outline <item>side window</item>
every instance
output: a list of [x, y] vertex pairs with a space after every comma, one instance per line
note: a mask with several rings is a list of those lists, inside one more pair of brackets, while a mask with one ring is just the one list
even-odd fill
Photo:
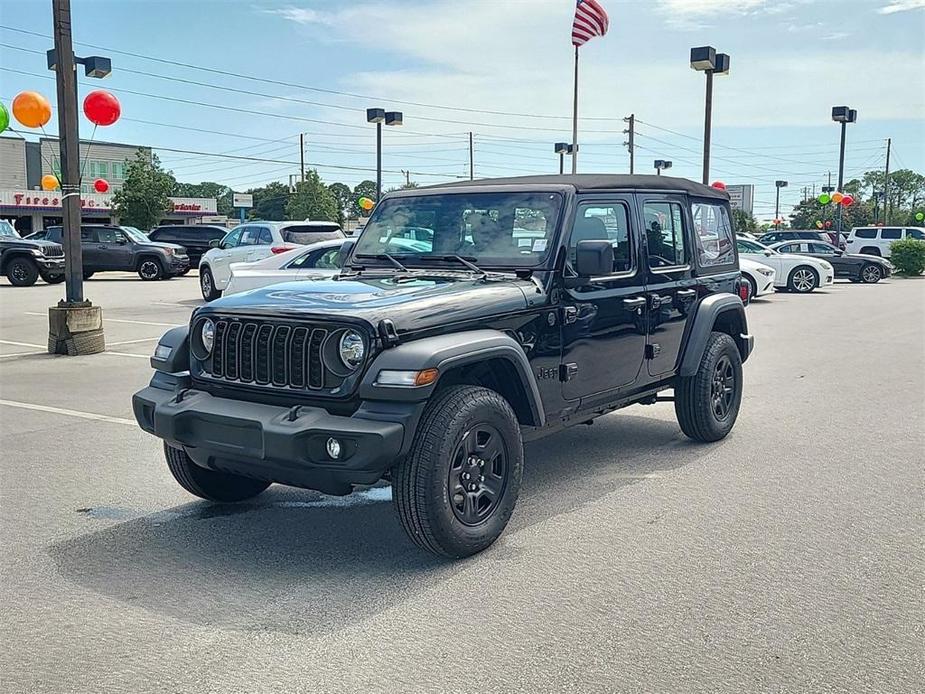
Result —
[[882, 228], [881, 233], [881, 239], [886, 240], [899, 240], [902, 236], [902, 229], [898, 228]]
[[321, 252], [319, 251], [310, 251], [302, 254], [287, 265], [287, 269], [306, 269], [315, 267], [316, 259], [320, 256]]
[[115, 229], [109, 228], [98, 228], [96, 231], [96, 240], [101, 243], [117, 243], [120, 235], [116, 231]]
[[[95, 238], [94, 230], [91, 228], [86, 228], [82, 227], [80, 233], [82, 242], [94, 242]], [[61, 236], [63, 237], [63, 230], [62, 228]]]
[[906, 237], [919, 240], [925, 240], [925, 232], [919, 229], [911, 228], [906, 230]]
[[340, 266], [337, 261], [340, 252], [340, 248], [334, 248], [326, 251], [322, 254], [316, 263], [315, 267], [323, 269], [339, 269]]
[[778, 247], [777, 248], [778, 252], [783, 253], [790, 253], [799, 252], [799, 244], [794, 244], [784, 244]]
[[818, 243], [810, 243], [810, 252], [817, 254], [825, 254], [830, 255], [834, 254], [834, 248], [826, 244]]
[[877, 230], [873, 228], [860, 228], [856, 230], [855, 235], [857, 238], [868, 239], [872, 239], [876, 238], [877, 234]]
[[670, 202], [646, 202], [643, 208], [648, 249], [649, 267], [653, 269], [686, 265], [688, 261], [688, 256], [684, 238], [683, 219], [681, 204]]
[[239, 246], [243, 246], [256, 245], [260, 230], [260, 227], [250, 226], [245, 226], [242, 232], [239, 244]]
[[222, 246], [227, 249], [234, 248], [241, 245], [241, 240], [242, 234], [246, 227], [241, 226], [236, 228], [227, 234], [222, 241]]
[[756, 243], [746, 239], [737, 238], [736, 241], [738, 251], [740, 254], [745, 253], [762, 253], [765, 249]]
[[629, 231], [629, 219], [627, 206], [621, 204], [587, 203], [579, 206], [569, 242], [568, 257], [570, 262], [575, 263], [578, 242], [588, 240], [605, 240], [610, 242], [613, 248], [614, 260], [613, 273], [628, 272], [634, 270], [634, 256]]
[[259, 234], [256, 243], [259, 245], [269, 245], [273, 243], [272, 235], [270, 229], [264, 227], [260, 229]]
[[703, 267], [726, 265], [735, 261], [734, 247], [735, 238], [727, 211], [724, 206], [714, 204], [694, 202], [691, 209], [694, 226], [699, 265]]

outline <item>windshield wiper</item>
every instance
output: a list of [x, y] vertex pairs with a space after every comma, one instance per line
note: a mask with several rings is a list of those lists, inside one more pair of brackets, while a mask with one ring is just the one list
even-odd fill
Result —
[[393, 264], [396, 268], [407, 273], [408, 269], [392, 255], [387, 253], [382, 253], [380, 254], [357, 254], [353, 257], [360, 259], [386, 260]]
[[477, 258], [470, 258], [454, 254], [451, 255], [439, 256], [439, 260], [454, 260], [465, 266], [469, 269], [484, 276], [488, 274], [471, 261]]

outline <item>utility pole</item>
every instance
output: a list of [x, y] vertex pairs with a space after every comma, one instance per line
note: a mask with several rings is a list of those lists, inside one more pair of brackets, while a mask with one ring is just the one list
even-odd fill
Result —
[[884, 224], [888, 225], [889, 223], [890, 208], [889, 197], [889, 178], [890, 162], [891, 142], [891, 138], [887, 138], [887, 146], [885, 170], [884, 191]]
[[624, 146], [628, 147], [629, 152], [630, 174], [634, 174], [634, 163], [635, 149], [634, 145], [635, 127], [635, 115], [631, 114], [630, 116], [623, 119], [628, 124], [628, 128], [624, 130], [624, 134], [628, 134], [628, 141], [624, 142]]
[[410, 186], [410, 170], [400, 170], [403, 175], [405, 176], [406, 180], [406, 186]]
[[303, 184], [305, 181], [305, 152], [304, 137], [304, 133], [300, 133], [300, 162], [301, 180]]
[[473, 137], [473, 132], [469, 130], [469, 166], [470, 180], [474, 180], [474, 160]]

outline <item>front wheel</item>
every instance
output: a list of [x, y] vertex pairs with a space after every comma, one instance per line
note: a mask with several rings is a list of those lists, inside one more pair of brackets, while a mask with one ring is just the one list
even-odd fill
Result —
[[679, 377], [675, 390], [675, 411], [681, 429], [689, 438], [703, 442], [712, 442], [724, 438], [731, 430], [737, 418], [742, 398], [742, 367], [741, 356], [735, 343], [728, 334], [713, 331], [709, 338], [697, 372], [693, 376]]
[[160, 280], [164, 278], [166, 274], [162, 265], [159, 261], [153, 258], [143, 258], [138, 265], [138, 275], [142, 280], [151, 281]]
[[200, 467], [181, 449], [174, 447], [164, 442], [165, 457], [170, 471], [177, 482], [187, 491], [196, 496], [210, 501], [227, 503], [242, 501], [255, 497], [266, 489], [270, 483], [233, 474], [215, 471]]
[[805, 266], [799, 266], [790, 273], [787, 286], [790, 291], [801, 293], [810, 293], [819, 286], [819, 278], [816, 272], [811, 267]]
[[523, 465], [523, 446], [519, 423], [508, 402], [497, 392], [477, 386], [452, 386], [438, 393], [428, 405], [407, 456], [399, 462], [393, 474], [393, 496], [401, 524], [411, 539], [419, 546], [435, 554], [453, 558], [466, 557], [486, 549], [500, 536], [510, 519], [520, 490]]
[[216, 289], [213, 276], [209, 268], [208, 267], [200, 268], [200, 285], [201, 293], [205, 301], [211, 301], [220, 297], [222, 293], [221, 291]]
[[12, 285], [22, 287], [34, 285], [39, 277], [39, 272], [37, 267], [33, 261], [27, 258], [18, 257], [11, 260], [6, 267], [6, 276]]
[[861, 269], [860, 278], [863, 283], [878, 283], [882, 277], [882, 272], [879, 266], [872, 264], [867, 264]]
[[62, 274], [50, 275], [42, 274], [41, 276], [44, 282], [51, 284], [59, 284], [65, 280], [65, 276]]

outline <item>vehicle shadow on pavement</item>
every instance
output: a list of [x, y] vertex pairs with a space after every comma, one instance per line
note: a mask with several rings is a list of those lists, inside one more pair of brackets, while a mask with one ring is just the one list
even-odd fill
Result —
[[219, 506], [196, 501], [52, 545], [48, 550], [60, 573], [88, 590], [149, 611], [196, 624], [231, 629], [307, 633], [331, 631], [362, 620], [413, 597], [480, 562], [509, 561], [521, 551], [505, 544], [513, 533], [578, 508], [626, 486], [708, 456], [712, 447], [688, 443], [673, 421], [621, 414], [603, 418], [591, 427], [581, 426], [527, 446], [523, 490], [509, 528], [499, 541], [487, 551], [466, 561], [452, 562], [433, 557], [415, 547], [404, 535], [385, 490], [336, 499], [308, 491], [275, 486], [252, 503]]

